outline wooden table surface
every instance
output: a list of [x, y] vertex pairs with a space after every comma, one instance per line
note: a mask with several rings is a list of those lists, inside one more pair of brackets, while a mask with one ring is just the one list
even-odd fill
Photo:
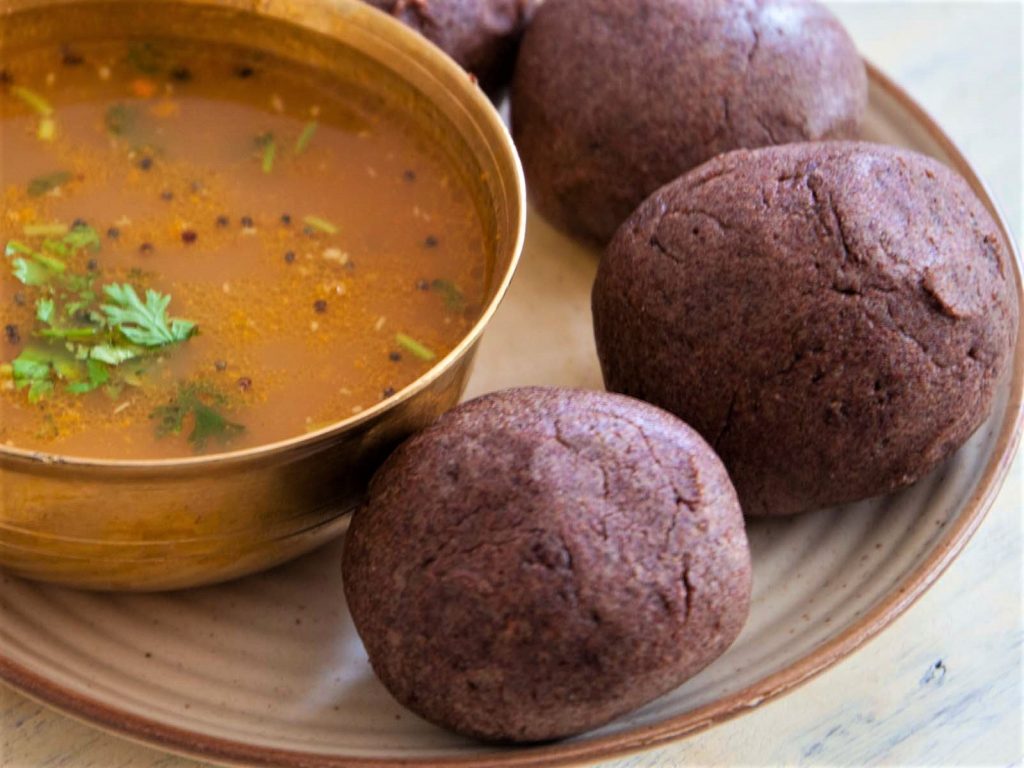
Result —
[[[1022, 520], [1024, 516], [1024, 463], [1019, 455], [1006, 486], [979, 532], [939, 582], [902, 618], [859, 652], [801, 688], [742, 717], [667, 747], [607, 763], [604, 768], [694, 765], [1020, 765], [1024, 760], [1022, 693]], [[1022, 46], [1024, 7], [1020, 2], [831, 2], [865, 55], [902, 84], [946, 129], [988, 184], [1009, 219], [1019, 244], [1022, 231]], [[200, 764], [113, 737], [45, 708], [0, 685], [0, 765], [9, 768], [60, 766], [70, 768], [190, 768]]]

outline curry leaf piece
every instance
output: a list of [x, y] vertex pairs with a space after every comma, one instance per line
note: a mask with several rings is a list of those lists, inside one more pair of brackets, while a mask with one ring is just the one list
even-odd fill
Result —
[[193, 322], [177, 318], [167, 318], [166, 309], [171, 300], [169, 295], [159, 293], [151, 289], [146, 291], [146, 300], [144, 304], [133, 287], [128, 283], [104, 285], [103, 290], [112, 303], [101, 306], [110, 325], [117, 328], [129, 341], [142, 346], [150, 347], [161, 346], [187, 340], [197, 329]]
[[55, 172], [35, 177], [29, 181], [27, 188], [29, 195], [35, 197], [40, 196], [63, 185], [72, 179], [72, 174], [67, 171], [57, 171]]
[[94, 252], [100, 250], [100, 239], [96, 230], [88, 225], [79, 225], [72, 228], [70, 232], [63, 237], [63, 244], [73, 249], [80, 249], [87, 248]]

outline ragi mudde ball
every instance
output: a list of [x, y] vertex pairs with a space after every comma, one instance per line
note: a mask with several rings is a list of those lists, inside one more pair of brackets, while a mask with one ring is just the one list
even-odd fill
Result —
[[365, 0], [371, 5], [392, 15], [436, 44], [465, 69], [478, 77], [482, 86], [492, 91], [507, 83], [513, 69], [516, 52], [522, 32], [539, 0]]
[[354, 514], [343, 554], [344, 585], [350, 611], [376, 674], [399, 701], [428, 720], [461, 733], [489, 740], [528, 741], [554, 739], [595, 727], [674, 688], [720, 655], [733, 642], [747, 616], [750, 594], [750, 559], [741, 512], [724, 467], [699, 435], [670, 414], [630, 398], [605, 393], [527, 387], [495, 393], [463, 404], [399, 447], [372, 480], [367, 503]]
[[716, 155], [729, 150], [812, 140], [857, 138], [866, 107], [867, 85], [864, 65], [846, 31], [828, 10], [811, 0], [546, 0], [525, 34], [513, 81], [512, 124], [534, 203], [549, 220], [574, 234], [604, 245], [628, 216], [652, 191]]
[[624, 223], [604, 255], [592, 293], [594, 330], [606, 387], [665, 407], [698, 430], [723, 459], [747, 515], [785, 515], [884, 494], [916, 481], [952, 453], [978, 428], [990, 411], [996, 387], [1009, 362], [1017, 330], [1018, 310], [1009, 252], [994, 221], [963, 179], [933, 159], [905, 150], [864, 143], [832, 142], [736, 151], [716, 158], [656, 192]]

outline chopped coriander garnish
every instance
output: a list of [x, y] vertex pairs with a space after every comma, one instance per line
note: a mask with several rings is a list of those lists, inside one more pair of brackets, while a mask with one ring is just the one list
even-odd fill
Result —
[[41, 250], [49, 252], [60, 257], [65, 257], [68, 255], [69, 251], [68, 247], [61, 241], [47, 238], [49, 239], [44, 240], [41, 246]]
[[38, 320], [49, 325], [53, 319], [55, 305], [52, 299], [47, 298], [45, 299], [38, 299], [36, 303], [36, 316]]
[[178, 318], [166, 318], [166, 309], [171, 300], [171, 296], [161, 294], [151, 289], [146, 291], [146, 302], [142, 302], [135, 290], [130, 284], [112, 284], [103, 286], [103, 291], [112, 303], [101, 306], [109, 324], [116, 327], [130, 342], [149, 347], [161, 346], [187, 340], [197, 329], [193, 322]]
[[38, 114], [44, 117], [50, 117], [53, 113], [53, 109], [49, 102], [42, 96], [36, 92], [26, 87], [16, 85], [11, 87], [10, 92]]
[[116, 366], [140, 356], [140, 350], [130, 346], [118, 346], [110, 344], [99, 344], [92, 347], [89, 351], [89, 358]]
[[180, 434], [183, 430], [186, 422], [191, 416], [192, 422], [192, 429], [187, 438], [196, 451], [202, 451], [210, 440], [226, 441], [245, 430], [243, 425], [229, 421], [218, 409], [227, 404], [227, 398], [212, 386], [202, 383], [189, 383], [181, 386], [171, 403], [155, 408], [150, 414], [150, 418], [156, 420], [156, 435], [161, 437], [171, 434]]
[[12, 259], [12, 273], [23, 284], [33, 286], [39, 286], [47, 284], [54, 273], [63, 273], [67, 266], [61, 259], [34, 251], [26, 245], [16, 240], [9, 240], [5, 247], [4, 252], [8, 259], [16, 254], [21, 254], [16, 258]]
[[22, 242], [15, 240], [10, 240], [5, 247], [5, 255], [9, 257], [17, 253], [25, 255], [32, 255], [32, 249]]
[[105, 126], [108, 132], [113, 135], [120, 136], [124, 135], [130, 132], [135, 125], [136, 117], [136, 113], [134, 109], [127, 105], [121, 103], [117, 103], [110, 106], [106, 111], [104, 119]]
[[29, 402], [35, 403], [54, 390], [54, 379], [74, 381], [80, 377], [79, 367], [67, 351], [59, 347], [45, 347], [29, 344], [12, 362], [12, 376], [16, 390], [28, 387]]
[[263, 146], [261, 166], [263, 173], [268, 174], [272, 172], [273, 167], [276, 155], [276, 142], [272, 134]]
[[296, 154], [301, 154], [307, 149], [317, 130], [318, 126], [317, 121], [310, 121], [305, 126], [296, 141], [294, 150]]
[[453, 282], [443, 279], [434, 279], [431, 284], [432, 289], [442, 295], [446, 308], [452, 311], [461, 311], [465, 306], [465, 299], [462, 293]]
[[29, 182], [29, 193], [33, 198], [37, 198], [41, 195], [45, 195], [50, 189], [54, 189], [63, 184], [67, 183], [72, 180], [72, 175], [67, 171], [55, 171], [42, 176], [37, 176]]
[[435, 352], [415, 339], [403, 333], [396, 333], [395, 340], [397, 344], [408, 351], [416, 357], [425, 361], [433, 361], [437, 356]]
[[87, 225], [80, 224], [73, 227], [69, 233], [63, 239], [63, 243], [67, 246], [74, 249], [80, 249], [87, 248], [94, 252], [100, 251], [101, 241], [98, 232], [93, 228]]
[[35, 262], [19, 257], [12, 261], [13, 271], [13, 275], [21, 282], [26, 285], [33, 286], [41, 286], [46, 284], [50, 278], [50, 273], [47, 269]]
[[108, 367], [97, 360], [90, 359], [86, 361], [86, 369], [88, 377], [88, 381], [81, 381], [73, 382], [67, 385], [67, 390], [75, 394], [83, 394], [93, 390], [105, 384], [109, 381], [110, 375]]
[[82, 340], [92, 338], [98, 336], [101, 332], [99, 328], [93, 327], [83, 327], [69, 328], [55, 327], [40, 331], [39, 335], [46, 338], [50, 338], [72, 340]]
[[57, 237], [65, 235], [69, 230], [68, 225], [58, 222], [47, 224], [39, 224], [25, 225], [23, 228], [23, 234], [27, 237], [36, 237], [40, 236], [45, 237]]
[[32, 258], [36, 261], [52, 271], [61, 273], [66, 270], [66, 266], [65, 262], [58, 258], [41, 253], [33, 253]]
[[313, 215], [306, 215], [303, 220], [305, 224], [312, 228], [331, 235], [338, 233], [338, 228], [329, 221], [320, 217]]

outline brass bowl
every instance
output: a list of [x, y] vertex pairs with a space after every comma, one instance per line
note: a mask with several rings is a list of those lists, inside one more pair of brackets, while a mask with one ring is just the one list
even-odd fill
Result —
[[393, 104], [418, 118], [421, 132], [446, 151], [453, 166], [469, 183], [489, 241], [480, 256], [490, 280], [483, 315], [455, 349], [425, 374], [388, 401], [316, 432], [252, 449], [202, 457], [151, 461], [96, 460], [40, 453], [0, 445], [0, 565], [21, 576], [95, 589], [154, 590], [194, 586], [232, 578], [275, 565], [309, 550], [337, 534], [377, 465], [400, 440], [430, 423], [459, 400], [468, 376], [477, 344], [512, 279], [522, 247], [525, 225], [525, 189], [519, 161], [510, 137], [495, 110], [471, 78], [438, 49], [390, 17], [356, 0], [5, 0], [0, 0], [0, 58], [10, 61], [22, 47], [94, 39], [175, 37], [215, 44], [242, 45], [310, 65], [341, 80], [375, 88]]

